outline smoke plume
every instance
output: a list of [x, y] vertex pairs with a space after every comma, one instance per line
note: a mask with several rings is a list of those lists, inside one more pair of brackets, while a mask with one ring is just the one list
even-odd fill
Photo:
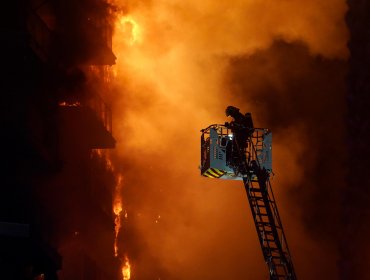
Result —
[[[256, 1], [233, 1], [229, 3], [210, 1], [164, 1], [129, 1], [115, 3], [120, 10], [116, 16], [116, 26], [113, 49], [117, 57], [115, 94], [111, 98], [114, 104], [114, 134], [118, 141], [115, 161], [124, 175], [123, 197], [127, 207], [128, 218], [123, 227], [121, 246], [133, 260], [133, 279], [262, 279], [267, 278], [267, 268], [263, 261], [245, 193], [240, 182], [229, 182], [206, 179], [199, 176], [199, 130], [213, 123], [225, 123], [224, 109], [229, 105], [239, 106], [243, 112], [250, 111], [255, 119], [255, 126], [272, 128], [274, 136], [274, 167], [276, 175], [272, 181], [299, 279], [334, 279], [336, 275], [336, 243], [338, 193], [342, 185], [338, 170], [342, 171], [342, 150], [344, 101], [347, 48], [348, 33], [345, 26], [344, 17], [347, 8], [344, 1], [282, 1], [271, 3]], [[322, 256], [330, 260], [323, 265], [318, 256]]]

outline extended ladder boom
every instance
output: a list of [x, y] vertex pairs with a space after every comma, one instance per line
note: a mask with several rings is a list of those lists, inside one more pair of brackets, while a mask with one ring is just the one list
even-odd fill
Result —
[[267, 129], [255, 129], [250, 114], [242, 115], [236, 107], [229, 106], [229, 115], [234, 118], [233, 122], [227, 124], [235, 136], [233, 139], [234, 155], [232, 165], [234, 166], [234, 170], [242, 176], [247, 195], [265, 262], [268, 266], [271, 280], [296, 280], [296, 277], [288, 247], [269, 178], [272, 171], [267, 169], [261, 165], [263, 161], [263, 157], [270, 156], [264, 141]]
[[245, 162], [241, 171], [247, 175], [243, 180], [255, 225], [265, 261], [268, 266], [271, 280], [293, 280], [297, 279], [294, 270], [289, 250], [275, 200], [272, 190], [269, 178], [269, 174], [266, 169], [262, 168], [257, 161], [253, 159], [258, 157], [253, 140], [252, 135], [248, 140], [248, 150], [251, 160], [249, 165]]
[[258, 236], [264, 259], [269, 268], [270, 280], [295, 280], [297, 279], [293, 266], [291, 257], [273, 193], [270, 181], [270, 176], [272, 173], [272, 160], [271, 156], [272, 148], [272, 134], [268, 129], [258, 128], [254, 128], [252, 118], [250, 112], [244, 115], [240, 113], [238, 108], [229, 105], [226, 110], [226, 115], [232, 117], [233, 121], [224, 125], [213, 124], [206, 128], [201, 130], [202, 134], [201, 139], [201, 175], [209, 178], [213, 178], [231, 180], [242, 180], [244, 184]]

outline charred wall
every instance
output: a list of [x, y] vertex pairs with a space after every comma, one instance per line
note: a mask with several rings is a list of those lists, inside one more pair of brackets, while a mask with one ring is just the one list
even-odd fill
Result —
[[370, 27], [370, 4], [366, 1], [362, 1], [348, 0], [349, 10], [347, 17], [347, 23], [351, 34], [351, 38], [348, 45], [351, 53], [349, 62], [350, 66], [350, 72], [348, 76], [348, 85], [347, 104], [348, 108], [347, 129], [347, 144], [349, 151], [348, 165], [349, 169], [347, 176], [347, 189], [342, 195], [342, 212], [341, 216], [342, 228], [342, 236], [340, 244], [341, 254], [339, 265], [341, 273], [341, 279], [370, 279], [366, 269], [370, 263], [370, 259], [368, 251], [370, 244], [368, 240], [370, 229], [368, 221], [370, 216], [370, 207], [369, 209], [370, 195], [369, 188], [370, 184], [367, 172], [369, 165], [370, 149], [368, 144], [370, 140], [370, 116], [369, 112], [370, 100], [370, 36], [368, 31]]
[[[1, 45], [2, 63], [0, 125], [3, 166], [1, 170], [0, 207], [0, 279], [65, 279], [118, 279], [118, 264], [113, 252], [114, 226], [112, 207], [112, 194], [115, 182], [114, 175], [102, 157], [92, 153], [92, 148], [114, 148], [115, 142], [111, 134], [111, 126], [106, 118], [108, 107], [100, 97], [98, 90], [92, 91], [88, 71], [91, 66], [101, 67], [114, 64], [115, 57], [111, 49], [111, 26], [108, 20], [108, 7], [105, 1], [20, 1], [3, 3], [1, 22]], [[86, 103], [93, 100], [103, 106], [105, 111], [101, 112]], [[71, 109], [67, 104], [80, 104]], [[99, 79], [95, 77], [94, 84], [99, 83]]]

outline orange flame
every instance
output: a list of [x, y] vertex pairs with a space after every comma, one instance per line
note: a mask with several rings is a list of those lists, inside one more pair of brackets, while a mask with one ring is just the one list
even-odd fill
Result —
[[[121, 187], [122, 183], [122, 176], [120, 173], [117, 178], [116, 190], [115, 194], [113, 207], [113, 211], [115, 215], [115, 232], [114, 251], [115, 257], [118, 257], [118, 235], [121, 228], [121, 216], [123, 209], [122, 200], [120, 194]], [[123, 279], [124, 280], [130, 280], [131, 276], [131, 266], [128, 258], [126, 254], [123, 260], [121, 260], [122, 262], [121, 271]], [[127, 219], [127, 213], [125, 209], [124, 214], [125, 219]]]
[[[126, 220], [128, 217], [127, 210], [123, 210], [123, 204], [121, 196], [121, 193], [123, 177], [121, 174], [117, 174], [116, 183], [114, 195], [113, 206], [113, 212], [115, 216], [114, 220], [115, 226], [114, 252], [114, 257], [119, 257], [118, 250], [118, 236], [122, 225], [121, 218], [123, 212], [123, 216]], [[123, 259], [119, 258], [122, 264], [121, 267], [121, 271], [123, 280], [129, 280], [131, 276], [131, 266], [128, 257], [125, 255]], [[115, 169], [113, 163], [109, 158], [105, 157], [105, 163], [107, 168], [115, 174]], [[100, 157], [103, 157], [103, 151], [98, 149], [93, 151], [93, 152]]]
[[118, 254], [118, 237], [119, 231], [121, 227], [121, 215], [123, 208], [122, 204], [122, 200], [120, 194], [122, 179], [122, 175], [118, 175], [115, 193], [113, 208], [113, 211], [115, 215], [115, 234], [114, 249], [114, 253], [117, 258]]
[[127, 256], [125, 256], [124, 259], [124, 263], [121, 269], [122, 272], [123, 280], [130, 280], [131, 278], [131, 266], [129, 260]]
[[130, 16], [122, 16], [117, 19], [116, 24], [116, 28], [123, 37], [127, 44], [131, 46], [137, 43], [140, 43], [142, 39], [141, 36], [142, 36], [142, 32], [137, 22]]

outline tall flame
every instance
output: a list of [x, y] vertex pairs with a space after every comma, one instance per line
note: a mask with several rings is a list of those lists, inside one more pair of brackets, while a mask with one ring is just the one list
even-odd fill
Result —
[[124, 257], [124, 262], [121, 269], [123, 278], [123, 280], [130, 280], [131, 276], [131, 266], [129, 260], [127, 256]]
[[[123, 209], [123, 203], [121, 195], [122, 186], [123, 178], [122, 174], [118, 174], [116, 178], [116, 183], [114, 193], [113, 204], [113, 208], [115, 228], [114, 249], [114, 256], [120, 260], [121, 264], [121, 269], [120, 267], [122, 278], [124, 280], [131, 280], [131, 265], [128, 256], [124, 254], [124, 258], [119, 255], [118, 240], [118, 236], [122, 226], [122, 215], [126, 220], [128, 217], [127, 211]], [[114, 167], [113, 163], [102, 150], [97, 149], [92, 152], [101, 158], [104, 158], [106, 167], [109, 170], [113, 173], [117, 174]]]
[[122, 182], [122, 176], [121, 174], [117, 176], [117, 181], [115, 193], [113, 208], [113, 211], [115, 215], [115, 232], [114, 249], [114, 253], [117, 258], [118, 255], [118, 237], [119, 231], [121, 227], [121, 214], [123, 209], [121, 196], [120, 195], [121, 186]]
[[[121, 174], [120, 173], [117, 177], [117, 181], [115, 191], [113, 207], [113, 211], [115, 215], [115, 232], [114, 249], [114, 253], [115, 257], [119, 257], [118, 252], [118, 235], [122, 225], [121, 220], [122, 213], [123, 209], [123, 205], [121, 196], [122, 180], [123, 179]], [[122, 264], [121, 267], [121, 271], [123, 280], [130, 280], [131, 276], [131, 266], [128, 258], [126, 254], [123, 259], [121, 259]], [[124, 215], [124, 217], [127, 218], [127, 213], [125, 210]], [[112, 166], [110, 161], [109, 161], [110, 166]]]

